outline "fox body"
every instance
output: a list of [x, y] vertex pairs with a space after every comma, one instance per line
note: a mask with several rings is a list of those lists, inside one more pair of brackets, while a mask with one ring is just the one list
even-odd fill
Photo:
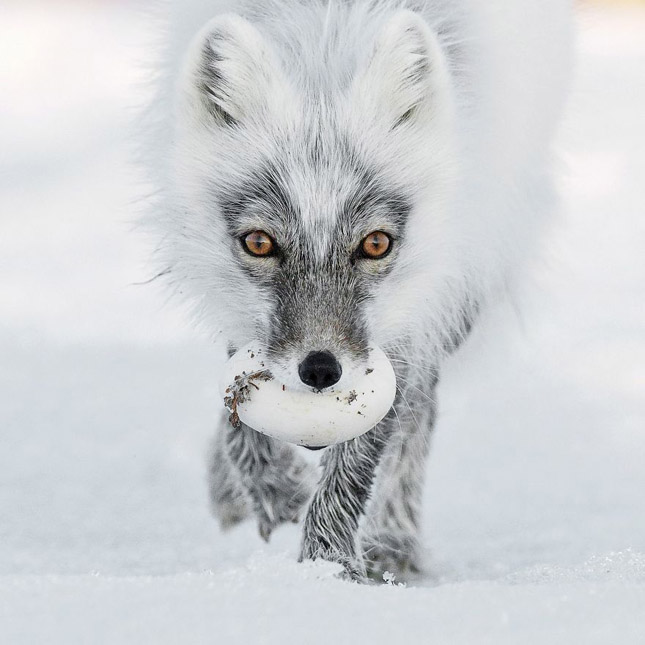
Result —
[[[484, 308], [511, 288], [554, 206], [551, 172], [552, 142], [568, 80], [569, 5], [565, 0], [238, 0], [191, 0], [169, 4], [166, 70], [148, 122], [155, 124], [150, 157], [159, 191], [152, 218], [161, 234], [158, 255], [161, 270], [175, 290], [189, 300], [197, 318], [224, 338], [231, 352], [253, 340], [265, 346], [272, 373], [290, 388], [319, 389], [335, 382], [347, 388], [365, 366], [367, 346], [378, 345], [388, 354], [397, 374], [399, 393], [388, 416], [365, 436], [326, 449], [319, 481], [296, 448], [222, 421], [212, 462], [211, 485], [214, 510], [225, 527], [253, 513], [265, 539], [280, 522], [296, 520], [306, 505], [301, 556], [337, 561], [352, 578], [388, 570], [402, 573], [419, 570], [418, 526], [425, 457], [435, 413], [434, 390], [443, 360], [462, 342]], [[387, 247], [383, 254], [370, 252], [374, 241]]]

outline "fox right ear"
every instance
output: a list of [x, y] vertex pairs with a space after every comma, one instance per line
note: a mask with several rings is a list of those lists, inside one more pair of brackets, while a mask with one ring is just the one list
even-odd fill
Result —
[[192, 107], [207, 112], [218, 125], [235, 125], [266, 109], [273, 97], [284, 96], [287, 84], [274, 52], [256, 28], [248, 21], [235, 14], [227, 14], [213, 19], [199, 32], [191, 45], [184, 72], [184, 88]]
[[451, 82], [446, 61], [437, 38], [421, 16], [409, 10], [400, 10], [385, 23], [374, 44], [373, 52], [364, 69], [358, 74], [354, 86], [354, 99], [359, 106], [362, 114], [371, 114], [386, 121], [391, 129], [404, 124], [414, 124], [430, 117], [436, 118], [451, 105]]

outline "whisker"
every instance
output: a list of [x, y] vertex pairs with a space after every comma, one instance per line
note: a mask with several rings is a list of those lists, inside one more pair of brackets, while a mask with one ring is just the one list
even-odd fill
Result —
[[421, 429], [419, 425], [416, 417], [408, 401], [404, 394], [402, 389], [397, 385], [397, 389], [398, 389], [401, 396], [407, 407], [411, 417], [418, 431], [421, 432]]
[[426, 392], [425, 392], [420, 388], [416, 386], [412, 383], [406, 379], [402, 377], [399, 378], [406, 386], [412, 388], [428, 400], [431, 403], [436, 405], [437, 401], [434, 397], [432, 397]]
[[429, 433], [424, 433], [418, 422], [418, 421], [407, 399], [403, 393], [403, 392], [399, 387], [399, 391], [408, 409], [414, 423], [417, 429], [417, 432], [420, 433], [422, 439], [425, 445], [425, 448], [428, 450], [430, 443]]

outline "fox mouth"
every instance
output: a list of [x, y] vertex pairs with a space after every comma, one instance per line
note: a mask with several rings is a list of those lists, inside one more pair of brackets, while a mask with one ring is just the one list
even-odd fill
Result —
[[315, 450], [353, 439], [370, 430], [386, 416], [394, 401], [396, 390], [396, 379], [392, 365], [383, 351], [376, 347], [370, 347], [366, 367], [353, 371], [349, 386], [340, 387], [340, 380], [321, 391], [306, 387], [292, 388], [283, 382], [275, 372], [270, 360], [265, 359], [267, 352], [253, 343], [237, 351], [226, 364], [220, 385], [225, 406], [229, 412], [229, 422], [238, 429], [242, 424], [266, 435]]

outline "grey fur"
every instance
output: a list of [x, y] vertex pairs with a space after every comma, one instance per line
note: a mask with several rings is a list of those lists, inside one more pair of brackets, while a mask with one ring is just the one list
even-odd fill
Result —
[[323, 476], [309, 508], [305, 520], [300, 559], [322, 559], [342, 564], [346, 575], [351, 579], [361, 580], [365, 578], [366, 571], [358, 538], [358, 528], [368, 500], [376, 469], [392, 431], [391, 422], [389, 417], [363, 436], [331, 447], [323, 457]]

